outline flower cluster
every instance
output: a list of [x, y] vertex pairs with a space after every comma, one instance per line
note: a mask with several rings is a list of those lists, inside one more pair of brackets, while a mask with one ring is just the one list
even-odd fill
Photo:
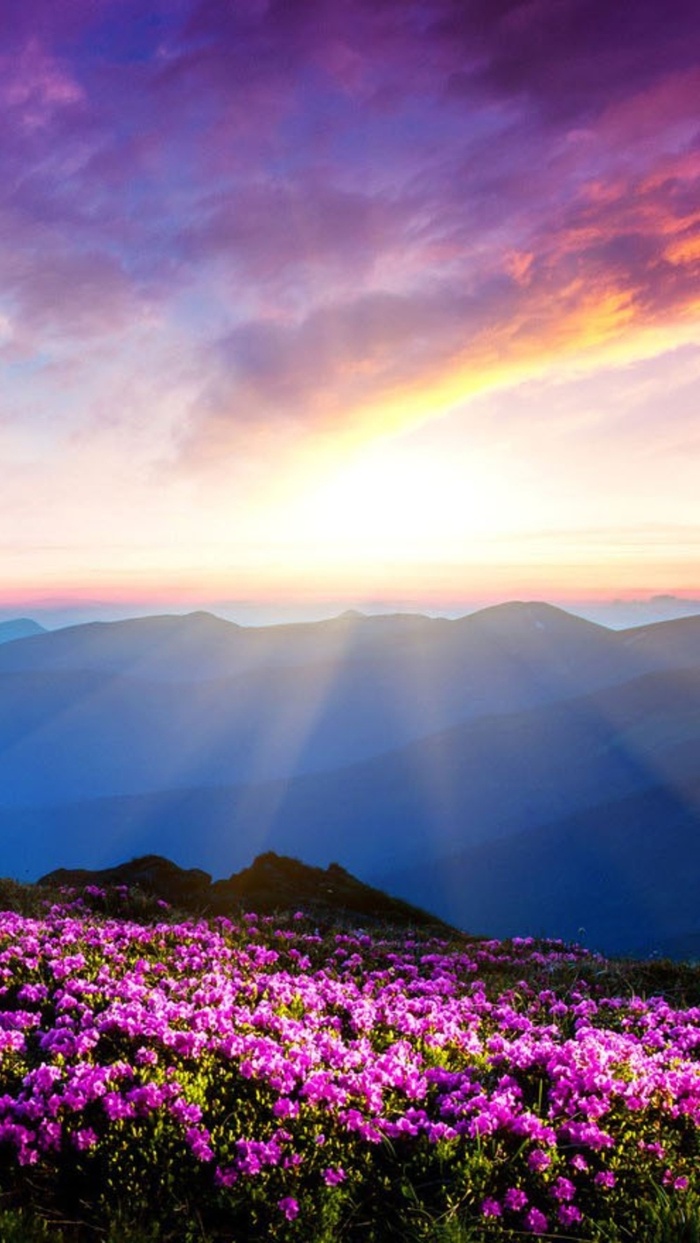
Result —
[[[682, 1197], [695, 1177], [700, 1121], [700, 1009], [677, 1009], [661, 998], [607, 997], [576, 972], [592, 960], [580, 949], [529, 940], [464, 944], [336, 931], [322, 936], [302, 918], [137, 923], [93, 916], [74, 903], [34, 920], [8, 913], [0, 916], [0, 1168], [6, 1181], [18, 1170], [90, 1169], [90, 1161], [158, 1136], [218, 1203], [265, 1185], [281, 1225], [291, 1228], [313, 1196], [358, 1196], [376, 1153], [397, 1152], [418, 1171], [439, 1157], [446, 1207], [481, 1220], [488, 1229], [507, 1227], [537, 1236], [562, 1230], [584, 1239], [586, 1220], [624, 1204], [626, 1186], [645, 1178]], [[560, 969], [569, 968], [567, 988], [539, 986]], [[523, 973], [514, 986], [498, 987], [499, 967]]]

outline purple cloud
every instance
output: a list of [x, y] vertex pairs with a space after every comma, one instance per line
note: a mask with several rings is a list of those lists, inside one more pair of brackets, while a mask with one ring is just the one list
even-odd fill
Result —
[[225, 442], [226, 427], [280, 418], [306, 423], [349, 418], [389, 393], [432, 385], [452, 369], [477, 366], [489, 353], [507, 365], [509, 352], [546, 350], [577, 312], [612, 294], [625, 300], [636, 323], [684, 313], [697, 287], [700, 186], [696, 109], [700, 23], [690, 0], [620, 6], [599, 0], [347, 0], [236, 0], [73, 0], [8, 0], [0, 34], [0, 155], [6, 175], [0, 193], [0, 278], [16, 328], [37, 344], [59, 339], [79, 357], [83, 337], [119, 332], [153, 313], [174, 341], [190, 333], [201, 377], [184, 443]]
[[671, 0], [661, 11], [655, 0], [636, 0], [634, 5], [611, 4], [606, 0], [472, 0], [467, 4], [446, 4], [436, 22], [435, 35], [459, 47], [476, 65], [474, 72], [460, 75], [459, 84], [467, 94], [484, 89], [497, 99], [507, 97], [535, 105], [555, 126], [593, 120], [607, 104], [644, 89], [667, 73], [677, 73], [696, 64], [700, 47], [700, 25], [693, 0]]

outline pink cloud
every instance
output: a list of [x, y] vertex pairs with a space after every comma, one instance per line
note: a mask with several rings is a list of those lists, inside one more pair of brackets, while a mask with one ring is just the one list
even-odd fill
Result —
[[69, 5], [41, 0], [9, 1], [4, 31], [0, 156], [7, 174], [0, 204], [4, 226], [0, 270], [16, 316], [28, 335], [55, 334], [65, 340], [119, 332], [157, 307], [165, 335], [190, 326], [202, 368], [201, 399], [192, 406], [189, 443], [234, 424], [289, 417], [304, 425], [342, 417], [404, 386], [429, 386], [443, 374], [492, 354], [506, 365], [509, 351], [545, 349], [588, 306], [612, 293], [628, 301], [634, 324], [685, 312], [698, 277], [694, 242], [700, 189], [692, 156], [700, 31], [689, 2], [672, 0], [659, 21], [657, 0], [638, 0], [632, 13], [604, 0], [485, 0], [424, 2], [301, 0], [293, 4], [207, 0], [77, 0]]
[[21, 125], [31, 129], [45, 124], [56, 109], [81, 102], [85, 94], [73, 76], [54, 58], [45, 52], [36, 38], [32, 38], [26, 45], [18, 58], [5, 56], [0, 58], [0, 104], [5, 108], [16, 111]]

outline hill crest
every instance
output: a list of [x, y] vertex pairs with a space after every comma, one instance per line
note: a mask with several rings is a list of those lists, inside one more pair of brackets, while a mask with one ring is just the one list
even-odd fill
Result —
[[38, 886], [81, 888], [90, 885], [112, 888], [122, 885], [137, 887], [147, 894], [189, 912], [220, 915], [242, 910], [268, 913], [301, 908], [318, 917], [338, 919], [348, 922], [389, 923], [394, 925], [439, 928], [452, 931], [444, 921], [422, 909], [359, 880], [336, 862], [325, 868], [310, 866], [294, 858], [268, 851], [257, 856], [251, 865], [224, 879], [213, 881], [210, 873], [198, 868], [183, 868], [161, 855], [150, 854], [104, 869], [59, 868], [43, 876], [36, 882]]

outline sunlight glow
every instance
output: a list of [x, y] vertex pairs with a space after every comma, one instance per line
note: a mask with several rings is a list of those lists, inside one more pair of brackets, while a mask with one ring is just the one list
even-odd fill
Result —
[[466, 550], [476, 540], [517, 524], [516, 499], [508, 496], [502, 480], [495, 479], [486, 460], [467, 461], [459, 454], [453, 461], [386, 441], [357, 453], [315, 484], [298, 501], [296, 512], [289, 515], [287, 536], [303, 547], [314, 547], [321, 556], [328, 554], [339, 560], [364, 559], [369, 562], [390, 552], [395, 560], [412, 561], [438, 547]]

